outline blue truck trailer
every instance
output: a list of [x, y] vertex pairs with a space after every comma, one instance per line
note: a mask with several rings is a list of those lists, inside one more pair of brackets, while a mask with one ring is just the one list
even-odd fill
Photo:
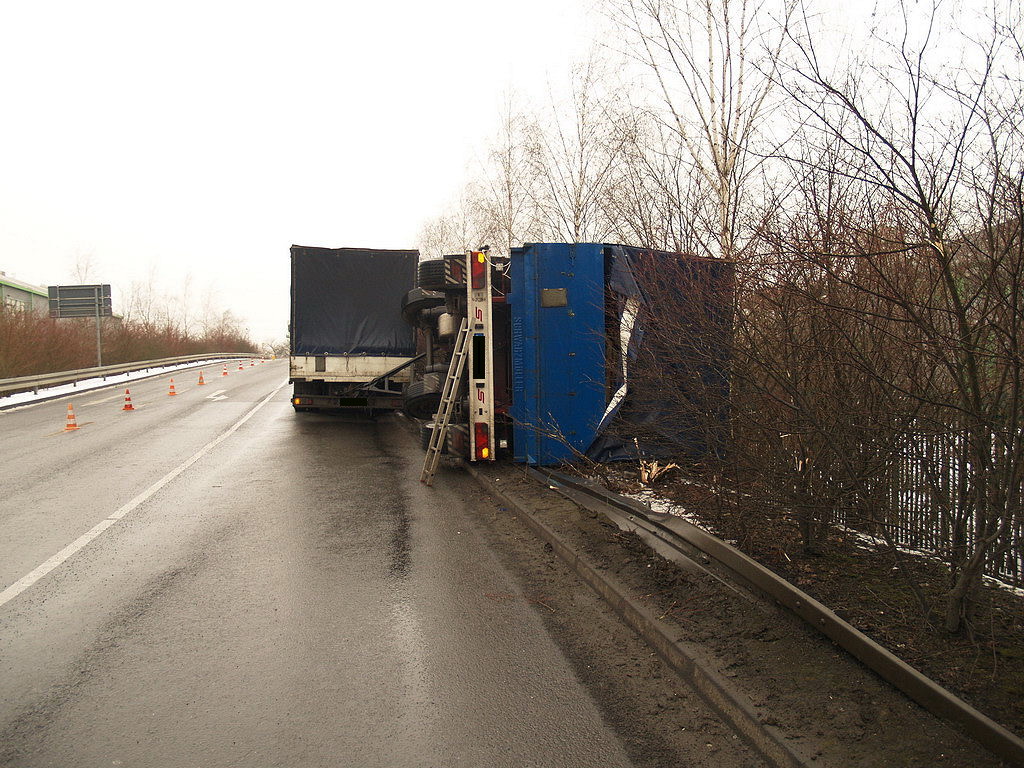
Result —
[[[429, 361], [410, 388], [417, 405], [410, 414], [421, 419], [425, 448], [443, 411], [450, 410], [450, 424], [444, 431], [444, 450], [474, 461], [490, 461], [504, 455], [534, 466], [557, 464], [585, 455], [600, 460], [630, 456], [641, 442], [627, 438], [632, 426], [653, 425], [662, 439], [651, 448], [697, 454], [723, 450], [728, 394], [728, 328], [731, 321], [732, 265], [725, 261], [624, 246], [593, 243], [531, 243], [501, 255], [478, 251], [419, 262], [418, 284], [403, 302], [404, 317], [417, 328], [419, 351]], [[656, 322], [658, 298], [698, 289], [712, 300], [668, 304], [664, 310], [705, 314], [692, 328], [706, 329], [672, 340], [673, 350], [661, 350], [666, 363], [656, 392], [634, 373], [644, 350], [646, 327]], [[699, 387], [692, 387], [694, 371], [680, 369], [687, 347], [699, 349]], [[687, 401], [689, 412], [704, 411], [712, 416], [699, 425], [672, 404]], [[718, 434], [709, 437], [708, 422], [719, 425]], [[446, 397], [445, 381], [453, 378], [453, 392]], [[464, 328], [464, 351], [458, 344]], [[694, 391], [672, 391], [690, 386]]]

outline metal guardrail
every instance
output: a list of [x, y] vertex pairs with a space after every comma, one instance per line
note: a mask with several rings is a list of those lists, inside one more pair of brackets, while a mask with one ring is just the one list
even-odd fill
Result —
[[31, 390], [36, 393], [42, 388], [77, 382], [94, 378], [103, 378], [124, 373], [182, 363], [215, 359], [230, 359], [255, 357], [256, 355], [244, 353], [211, 353], [209, 354], [188, 355], [145, 361], [139, 361], [115, 365], [89, 368], [13, 378], [0, 379], [0, 396], [8, 395]]
[[682, 554], [706, 565], [715, 564], [726, 574], [754, 591], [771, 599], [829, 638], [934, 715], [958, 724], [982, 746], [1013, 764], [1024, 766], [1024, 741], [878, 644], [801, 590], [732, 546], [678, 517], [654, 512], [642, 503], [611, 492], [598, 484], [542, 467], [530, 471], [547, 482], [566, 487], [590, 496], [606, 505], [620, 510], [622, 514], [664, 544], [675, 548]]

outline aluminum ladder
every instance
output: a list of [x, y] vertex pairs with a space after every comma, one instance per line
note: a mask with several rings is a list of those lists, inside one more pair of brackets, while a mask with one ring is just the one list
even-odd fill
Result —
[[434, 424], [420, 479], [421, 483], [431, 486], [448, 432], [451, 417], [459, 390], [468, 350], [469, 328], [467, 318], [463, 318], [456, 341], [442, 393], [439, 409], [434, 418]]

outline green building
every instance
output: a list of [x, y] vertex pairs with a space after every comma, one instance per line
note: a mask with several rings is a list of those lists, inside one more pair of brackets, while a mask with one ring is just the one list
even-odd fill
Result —
[[47, 288], [35, 286], [10, 277], [4, 272], [0, 271], [0, 305], [6, 308], [24, 311], [32, 311], [46, 315], [49, 310]]

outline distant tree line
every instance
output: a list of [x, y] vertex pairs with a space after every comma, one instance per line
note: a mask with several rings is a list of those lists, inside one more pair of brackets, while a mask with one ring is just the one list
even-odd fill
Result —
[[[101, 322], [104, 365], [210, 352], [255, 352], [256, 348], [239, 320], [228, 311], [189, 326], [176, 319], [165, 309], [145, 315], [129, 314], [120, 318], [104, 318]], [[96, 365], [96, 328], [94, 319], [53, 319], [28, 310], [0, 307], [0, 379], [92, 367]]]

